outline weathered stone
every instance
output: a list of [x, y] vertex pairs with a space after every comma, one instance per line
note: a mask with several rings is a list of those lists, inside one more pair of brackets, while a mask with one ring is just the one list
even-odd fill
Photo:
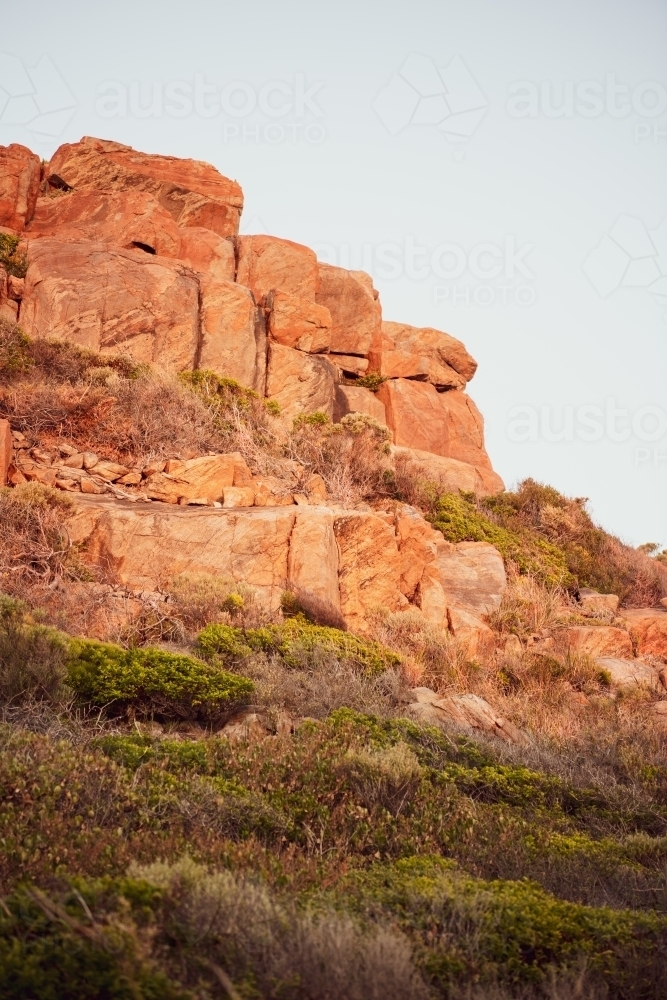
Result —
[[22, 230], [32, 217], [39, 191], [41, 163], [38, 156], [20, 144], [13, 143], [8, 146], [0, 146], [0, 225], [16, 231]]
[[17, 323], [18, 313], [18, 303], [9, 297], [9, 285], [8, 276], [6, 270], [0, 264], [0, 319], [8, 323], [13, 324]]
[[9, 299], [19, 303], [22, 299], [24, 294], [25, 284], [25, 279], [18, 277], [15, 275], [8, 275], [7, 280], [7, 294]]
[[288, 561], [288, 586], [298, 593], [311, 596], [336, 613], [340, 613], [341, 607], [338, 581], [339, 561], [338, 549], [334, 528], [334, 516], [331, 511], [315, 510], [311, 507], [296, 508], [296, 518], [290, 540], [290, 547]]
[[439, 532], [434, 532], [437, 546], [440, 581], [448, 604], [471, 609], [478, 614], [488, 614], [500, 607], [502, 596], [506, 589], [507, 583], [503, 559], [499, 551], [491, 544], [484, 542], [462, 542], [454, 544], [447, 542]]
[[227, 509], [240, 507], [245, 508], [253, 506], [255, 493], [252, 487], [245, 487], [229, 486], [224, 488], [222, 506]]
[[351, 511], [337, 516], [334, 521], [334, 529], [339, 550], [339, 579], [341, 610], [344, 618], [352, 629], [363, 629], [366, 616], [380, 607], [394, 612], [406, 608], [410, 605], [400, 589], [401, 571], [401, 561], [394, 529], [376, 514]]
[[11, 427], [9, 423], [6, 419], [0, 419], [0, 487], [7, 485], [9, 470], [12, 458], [12, 440]]
[[46, 177], [51, 187], [89, 191], [144, 191], [152, 193], [180, 227], [203, 227], [225, 237], [237, 234], [243, 199], [241, 188], [236, 182], [224, 177], [211, 165], [200, 161], [142, 153], [116, 142], [84, 137], [80, 142], [59, 146], [46, 169]]
[[586, 655], [593, 657], [611, 657], [631, 660], [633, 656], [632, 640], [628, 632], [620, 628], [609, 626], [574, 626], [558, 630], [557, 641], [559, 646], [571, 654]]
[[462, 342], [441, 331], [431, 328], [417, 328], [405, 324], [385, 321], [382, 325], [383, 342], [388, 349], [407, 351], [414, 355], [430, 357], [445, 368], [453, 368], [466, 382], [471, 380], [477, 368], [477, 363], [468, 352]]
[[236, 461], [233, 453], [196, 458], [186, 461], [177, 474], [157, 473], [151, 476], [148, 482], [148, 496], [153, 499], [158, 499], [175, 504], [182, 497], [189, 499], [204, 498], [210, 501], [220, 500], [226, 488], [233, 486]]
[[197, 366], [236, 380], [242, 385], [255, 389], [263, 394], [265, 374], [265, 334], [263, 318], [255, 305], [252, 294], [249, 290], [235, 283], [202, 277], [200, 282], [201, 292], [201, 347]]
[[596, 665], [608, 675], [612, 685], [619, 688], [638, 687], [644, 687], [657, 691], [662, 689], [659, 677], [659, 671], [640, 659], [632, 659], [631, 655], [627, 658], [608, 656], [602, 656], [595, 658]]
[[238, 236], [237, 243], [237, 282], [251, 289], [258, 303], [272, 291], [281, 291], [314, 302], [318, 283], [318, 267], [315, 253], [307, 247], [287, 240], [265, 235]]
[[376, 394], [385, 405], [387, 424], [393, 432], [394, 442], [397, 446], [419, 450], [458, 460], [474, 466], [492, 468], [484, 447], [483, 420], [473, 401], [464, 393], [453, 390], [439, 394], [431, 384], [407, 379], [393, 379], [383, 383]]
[[368, 359], [356, 356], [357, 355], [330, 354], [329, 357], [331, 362], [337, 366], [343, 373], [350, 375], [363, 375], [367, 372], [369, 365]]
[[453, 723], [466, 731], [481, 731], [487, 734], [497, 736], [509, 742], [516, 743], [525, 743], [525, 736], [511, 723], [500, 715], [490, 704], [480, 697], [471, 693], [446, 697], [441, 697], [428, 688], [420, 687], [412, 689], [410, 693], [412, 700], [408, 707], [409, 714], [426, 724], [436, 724], [445, 725]]
[[314, 473], [306, 480], [305, 487], [306, 493], [310, 502], [315, 504], [326, 501], [327, 497], [327, 490], [325, 481], [321, 475]]
[[447, 602], [439, 576], [438, 553], [438, 541], [441, 537], [414, 507], [403, 505], [395, 511], [395, 528], [400, 560], [400, 589], [410, 602], [418, 604], [426, 618], [439, 624], [446, 624]]
[[21, 326], [30, 337], [65, 340], [96, 352], [127, 352], [138, 362], [155, 362], [174, 371], [193, 367], [199, 336], [199, 291], [197, 277], [182, 265], [135, 250], [113, 249], [103, 244], [84, 241], [44, 238], [30, 242], [25, 292], [21, 312]]
[[637, 652], [639, 656], [651, 655], [662, 659], [667, 662], [667, 610], [657, 609], [634, 609], [623, 611], [623, 615], [627, 622], [630, 633], [636, 644]]
[[112, 482], [128, 473], [127, 467], [110, 461], [103, 460], [97, 462], [94, 467], [94, 475], [100, 477], [106, 481]]
[[271, 291], [266, 298], [266, 306], [268, 310], [268, 330], [273, 339], [284, 346], [295, 348], [310, 353], [320, 353], [328, 351], [331, 337], [331, 317], [328, 310], [312, 301], [283, 291]]
[[415, 449], [400, 447], [391, 447], [395, 462], [405, 463], [413, 474], [427, 480], [438, 483], [448, 492], [462, 491], [475, 493], [479, 496], [492, 495], [504, 489], [503, 481], [493, 470], [484, 466], [471, 465], [452, 458], [447, 458]]
[[180, 247], [178, 257], [191, 268], [210, 279], [222, 282], [235, 281], [235, 257], [233, 241], [207, 229], [196, 227], [179, 230]]
[[236, 487], [245, 487], [252, 486], [253, 482], [252, 472], [248, 466], [246, 460], [240, 452], [227, 453], [233, 460], [234, 464], [233, 485]]
[[252, 484], [254, 491], [255, 498], [254, 500], [255, 506], [289, 506], [293, 505], [293, 497], [291, 492], [280, 479], [267, 475], [262, 477], [253, 478]]
[[612, 594], [601, 594], [589, 588], [580, 588], [579, 593], [579, 598], [582, 610], [586, 614], [597, 615], [601, 613], [607, 613], [613, 616], [616, 614], [619, 603], [619, 597]]
[[85, 546], [86, 557], [95, 564], [104, 567], [111, 580], [134, 590], [162, 590], [178, 575], [186, 572], [207, 573], [245, 583], [257, 591], [259, 597], [273, 608], [277, 608], [286, 585], [289, 543], [294, 523], [296, 508], [269, 508], [238, 511], [176, 505], [136, 504], [121, 501], [80, 497], [67, 526], [71, 540]]
[[81, 492], [85, 494], [94, 495], [100, 495], [106, 493], [106, 487], [97, 483], [90, 477], [81, 477], [80, 484]]
[[336, 385], [335, 390], [333, 421], [338, 422], [349, 413], [364, 413], [374, 418], [378, 424], [386, 426], [385, 410], [384, 405], [374, 392], [366, 388], [346, 385]]
[[335, 377], [334, 368], [325, 357], [307, 354], [272, 342], [269, 347], [266, 388], [266, 396], [278, 403], [284, 422], [291, 424], [294, 418], [302, 413], [322, 412], [331, 417], [333, 413], [333, 404]]
[[467, 381], [452, 368], [439, 362], [432, 357], [413, 353], [407, 350], [390, 350], [382, 349], [370, 351], [368, 360], [369, 364], [369, 371], [376, 373], [386, 378], [414, 378], [442, 388], [464, 389]]
[[466, 652], [467, 659], [484, 659], [493, 652], [496, 642], [495, 634], [477, 612], [468, 607], [461, 607], [447, 603], [447, 618], [449, 630]]
[[379, 337], [381, 325], [381, 307], [370, 277], [362, 271], [351, 271], [325, 264], [319, 264], [319, 288], [317, 288], [316, 301], [328, 309], [332, 317], [331, 351], [342, 354], [366, 356]]
[[34, 215], [26, 231], [31, 238], [54, 236], [59, 238], [84, 239], [173, 258], [179, 257], [181, 243], [180, 230], [170, 213], [161, 206], [154, 195], [145, 191], [121, 191], [110, 193], [83, 190], [63, 193], [59, 196], [45, 196], [38, 199]]

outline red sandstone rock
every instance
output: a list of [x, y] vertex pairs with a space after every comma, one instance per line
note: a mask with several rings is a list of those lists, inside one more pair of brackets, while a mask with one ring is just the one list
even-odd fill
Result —
[[475, 404], [465, 393], [454, 390], [440, 394], [428, 383], [404, 379], [392, 379], [382, 384], [377, 394], [385, 406], [388, 425], [393, 432], [395, 444], [459, 460], [471, 465], [490, 468], [490, 461], [484, 447], [482, 418]]
[[200, 161], [142, 153], [119, 143], [85, 136], [79, 143], [60, 145], [46, 168], [46, 177], [51, 187], [72, 188], [78, 191], [145, 191], [155, 195], [158, 201], [181, 227], [203, 227], [224, 236], [232, 236], [237, 233], [243, 202], [242, 190], [237, 183], [223, 176], [211, 165]]
[[370, 351], [368, 360], [370, 372], [376, 372], [386, 378], [415, 378], [439, 387], [463, 389], [467, 381], [448, 365], [444, 365], [428, 355], [420, 355], [407, 350], [390, 350], [382, 349]]
[[445, 457], [416, 449], [392, 446], [392, 452], [396, 462], [406, 463], [412, 473], [422, 478], [440, 484], [446, 492], [455, 492], [461, 490], [483, 496], [496, 494], [504, 489], [504, 482], [490, 467], [473, 465], [451, 458]]
[[560, 629], [557, 637], [558, 645], [571, 653], [596, 657], [610, 657], [631, 660], [633, 656], [633, 650], [631, 636], [624, 629], [608, 626], [576, 626]]
[[210, 230], [196, 227], [179, 230], [180, 249], [177, 257], [194, 270], [210, 279], [232, 282], [235, 280], [235, 255], [233, 241], [228, 238], [223, 238]]
[[334, 421], [338, 422], [349, 413], [364, 413], [372, 417], [381, 425], [386, 425], [386, 418], [384, 405], [375, 393], [366, 388], [346, 385], [338, 385], [335, 389], [334, 412], [333, 417]]
[[9, 469], [12, 457], [12, 443], [11, 428], [8, 420], [2, 419], [0, 422], [0, 487], [7, 485]]
[[236, 281], [252, 290], [258, 303], [273, 290], [279, 291], [314, 301], [318, 283], [318, 270], [316, 256], [309, 248], [293, 242], [265, 235], [238, 236], [237, 243], [238, 259]]
[[75, 190], [39, 197], [33, 218], [27, 228], [29, 238], [48, 236], [91, 240], [108, 243], [119, 247], [140, 249], [167, 257], [179, 257], [181, 237], [179, 228], [169, 212], [160, 205], [155, 195], [146, 191], [132, 190], [107, 193], [87, 190]]
[[448, 334], [433, 328], [419, 328], [400, 323], [390, 322], [382, 322], [383, 343], [386, 349], [405, 351], [421, 356], [430, 357], [445, 368], [451, 367], [466, 381], [470, 381], [476, 372], [477, 364], [461, 342]]
[[638, 656], [652, 655], [667, 662], [667, 610], [657, 609], [634, 609], [621, 612], [627, 622], [630, 633], [636, 644]]
[[329, 350], [332, 320], [328, 309], [312, 301], [286, 292], [274, 290], [266, 296], [266, 306], [268, 310], [268, 330], [274, 340], [287, 347], [292, 347], [310, 353], [321, 353]]
[[114, 249], [100, 243], [47, 237], [29, 242], [29, 263], [21, 312], [21, 326], [30, 337], [66, 340], [94, 351], [113, 353], [125, 351], [139, 362], [154, 362], [172, 370], [192, 368], [199, 339], [199, 290], [196, 276], [181, 264], [152, 256], [137, 250]]
[[331, 351], [341, 354], [365, 356], [379, 340], [381, 325], [381, 308], [377, 294], [368, 275], [360, 271], [351, 271], [325, 264], [319, 264], [319, 285], [315, 301], [329, 309], [332, 319]]
[[334, 368], [324, 356], [311, 355], [274, 343], [270, 343], [267, 371], [266, 395], [279, 404], [283, 419], [291, 425], [293, 419], [303, 413], [323, 412], [331, 418], [333, 411], [335, 372]]
[[39, 191], [41, 163], [39, 157], [24, 146], [13, 143], [8, 146], [0, 146], [0, 225], [16, 231], [22, 230], [32, 217]]

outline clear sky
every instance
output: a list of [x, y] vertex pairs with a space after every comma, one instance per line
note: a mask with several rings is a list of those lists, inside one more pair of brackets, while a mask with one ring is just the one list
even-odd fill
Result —
[[596, 519], [631, 543], [667, 542], [667, 6], [664, 0], [495, 0], [325, 3], [303, 0], [234, 2], [151, 0], [46, 3], [27, 0], [2, 19], [0, 70], [0, 143], [23, 142], [47, 158], [59, 144], [88, 134], [122, 141], [139, 149], [207, 160], [241, 183], [246, 199], [242, 231], [276, 234], [312, 246], [329, 262], [371, 271], [379, 289], [385, 318], [441, 328], [462, 339], [480, 363], [470, 391], [485, 416], [488, 447], [495, 466], [509, 486], [530, 475], [574, 496], [588, 496]]

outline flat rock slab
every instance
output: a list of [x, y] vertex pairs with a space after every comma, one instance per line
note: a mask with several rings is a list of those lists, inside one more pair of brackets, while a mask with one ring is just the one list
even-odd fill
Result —
[[657, 691], [664, 690], [660, 681], [659, 670], [651, 666], [640, 659], [626, 659], [615, 657], [598, 657], [595, 661], [597, 665], [609, 675], [612, 685], [619, 688], [645, 687]]
[[426, 724], [445, 725], [453, 723], [460, 728], [470, 731], [478, 731], [497, 736], [508, 742], [517, 743], [524, 743], [526, 739], [523, 733], [507, 720], [502, 717], [488, 702], [476, 695], [469, 693], [444, 697], [440, 697], [430, 689], [423, 687], [413, 688], [410, 694], [413, 700], [409, 706], [409, 713], [419, 721]]

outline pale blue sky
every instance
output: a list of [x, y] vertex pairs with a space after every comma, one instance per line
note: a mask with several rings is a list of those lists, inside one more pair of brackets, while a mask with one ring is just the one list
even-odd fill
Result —
[[508, 486], [529, 474], [573, 495], [589, 497], [596, 518], [634, 545], [651, 539], [667, 545], [667, 227], [667, 104], [667, 5], [657, 1], [451, 2], [214, 2], [70, 2], [17, 4], [3, 21], [0, 64], [0, 143], [23, 142], [47, 158], [58, 144], [88, 134], [119, 140], [140, 149], [205, 159], [242, 184], [246, 198], [243, 226], [310, 244], [327, 260], [372, 270], [386, 318], [442, 328], [463, 340], [481, 364], [469, 390], [486, 418], [488, 451]]

